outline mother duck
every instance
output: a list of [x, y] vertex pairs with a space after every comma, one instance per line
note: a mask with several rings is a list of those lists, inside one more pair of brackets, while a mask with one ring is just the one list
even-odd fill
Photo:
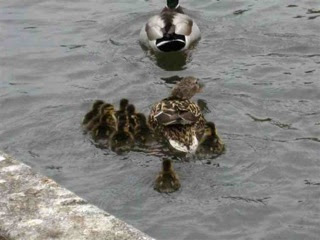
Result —
[[204, 133], [206, 121], [199, 106], [194, 102], [190, 100], [201, 89], [197, 79], [193, 77], [184, 77], [173, 89], [170, 96], [157, 103], [152, 107], [149, 117], [149, 123], [151, 127], [155, 132], [158, 137], [163, 138], [168, 141], [173, 148], [181, 152], [195, 153], [195, 152]]
[[146, 24], [142, 28], [140, 34], [140, 40], [141, 44], [147, 48], [151, 49], [155, 52], [172, 52], [183, 51], [190, 48], [193, 44], [199, 40], [201, 36], [199, 28], [195, 22], [188, 16], [184, 13], [179, 3], [179, 0], [167, 0], [167, 6], [163, 9], [159, 15], [156, 15], [150, 18]]

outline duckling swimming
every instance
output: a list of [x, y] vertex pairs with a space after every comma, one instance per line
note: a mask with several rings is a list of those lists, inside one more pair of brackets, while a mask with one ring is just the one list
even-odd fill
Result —
[[111, 128], [115, 128], [116, 130], [117, 123], [116, 125], [115, 110], [113, 105], [108, 103], [105, 103], [101, 105], [99, 109], [99, 114], [96, 115], [85, 127], [87, 130], [92, 132], [93, 136], [96, 136], [100, 133], [98, 133], [102, 128], [107, 126]]
[[117, 131], [112, 134], [110, 138], [110, 143], [111, 149], [115, 152], [120, 153], [129, 151], [133, 146], [134, 144], [134, 138], [133, 134], [129, 131], [129, 124], [128, 120], [127, 115], [120, 115], [118, 118], [118, 122]]
[[129, 104], [127, 108], [128, 119], [129, 123], [129, 131], [133, 134], [136, 141], [140, 143], [146, 143], [147, 141], [152, 135], [150, 128], [147, 123], [146, 117], [141, 113], [137, 113], [133, 104]]
[[135, 134], [138, 126], [138, 122], [136, 114], [135, 106], [132, 104], [131, 104], [127, 106], [127, 110], [129, 125], [129, 131], [133, 134]]
[[116, 111], [116, 117], [118, 117], [118, 116], [123, 114], [127, 114], [127, 107], [129, 103], [129, 100], [124, 98], [120, 100], [119, 109], [120, 110]]
[[105, 108], [113, 108], [113, 105], [106, 103], [104, 103], [100, 105], [98, 109], [99, 109], [97, 113], [91, 119], [88, 123], [84, 125], [84, 127], [87, 131], [91, 131], [96, 128], [99, 127], [100, 123], [101, 115], [102, 117]]
[[212, 122], [207, 122], [205, 126], [205, 130], [203, 135], [200, 141], [200, 143], [197, 149], [197, 154], [211, 154], [209, 155], [215, 154], [219, 154], [223, 153], [224, 149], [224, 145], [218, 134], [214, 123]]
[[190, 153], [194, 153], [199, 145], [199, 141], [204, 133], [205, 125], [205, 120], [199, 106], [194, 102], [190, 100], [201, 89], [197, 79], [193, 77], [185, 77], [174, 87], [169, 97], [162, 100], [154, 105], [151, 110], [148, 121], [151, 127], [160, 138], [166, 139], [173, 148], [181, 152]]
[[162, 193], [170, 193], [176, 191], [181, 187], [180, 183], [179, 178], [175, 171], [174, 170], [170, 159], [164, 159], [162, 163], [162, 170], [158, 175], [156, 179], [154, 189]]
[[196, 42], [201, 38], [201, 36], [199, 28], [192, 18], [185, 14], [179, 3], [179, 0], [167, 0], [167, 6], [163, 9], [159, 15], [156, 15], [150, 18], [146, 24], [142, 28], [140, 34], [140, 40], [141, 44], [147, 48], [151, 49], [155, 52], [171, 52], [182, 51], [188, 49]]
[[100, 108], [101, 105], [104, 104], [104, 101], [100, 100], [96, 100], [93, 105], [91, 111], [88, 112], [84, 117], [82, 124], [86, 124], [95, 117], [99, 114]]
[[114, 106], [110, 104], [103, 104], [100, 108], [100, 118], [99, 123], [92, 128], [93, 137], [96, 138], [105, 138], [110, 137], [113, 132], [117, 131], [117, 124], [118, 126], [116, 115], [115, 117], [116, 112]]
[[137, 142], [145, 144], [146, 143], [152, 139], [153, 135], [153, 134], [147, 122], [147, 120], [144, 114], [140, 113], [138, 113], [136, 114], [137, 124], [135, 134], [135, 138]]

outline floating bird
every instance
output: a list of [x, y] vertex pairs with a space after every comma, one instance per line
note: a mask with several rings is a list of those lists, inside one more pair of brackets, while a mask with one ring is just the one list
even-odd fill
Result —
[[116, 112], [112, 104], [106, 104], [101, 106], [101, 112], [99, 124], [92, 128], [92, 133], [93, 137], [97, 139], [106, 138], [110, 137], [113, 133], [117, 131], [117, 125], [118, 125], [116, 116]]
[[224, 149], [224, 145], [221, 139], [218, 134], [214, 123], [212, 122], [207, 122], [205, 126], [205, 130], [203, 135], [200, 141], [199, 145], [197, 149], [197, 154], [210, 154], [210, 155], [223, 153]]
[[101, 105], [104, 104], [104, 101], [100, 100], [96, 100], [93, 105], [91, 111], [88, 112], [84, 117], [82, 124], [86, 124], [95, 117], [99, 114], [99, 110]]
[[131, 104], [127, 106], [127, 112], [129, 124], [129, 131], [133, 134], [135, 134], [137, 130], [138, 124], [137, 114], [135, 108], [136, 107], [132, 104]]
[[148, 121], [151, 127], [155, 132], [157, 136], [168, 141], [173, 148], [179, 151], [188, 153], [195, 153], [205, 129], [205, 124], [206, 122], [199, 106], [194, 102], [190, 100], [201, 89], [197, 79], [193, 77], [185, 77], [174, 87], [169, 97], [162, 100], [154, 105], [151, 110]]
[[175, 171], [174, 170], [170, 159], [164, 159], [162, 163], [162, 170], [158, 175], [156, 179], [154, 189], [162, 193], [170, 193], [176, 191], [181, 187], [180, 183], [179, 178]]
[[117, 120], [117, 131], [113, 133], [110, 137], [110, 144], [111, 148], [114, 152], [121, 153], [129, 151], [133, 146], [134, 144], [134, 138], [133, 134], [129, 131], [129, 123], [127, 115], [120, 115]]
[[101, 122], [100, 122], [103, 115], [111, 115], [112, 123], [113, 126], [116, 126], [114, 121], [115, 119], [113, 115], [114, 115], [114, 107], [112, 104], [106, 103], [104, 103], [99, 106], [99, 111], [94, 115], [93, 115], [91, 120], [86, 124], [84, 124], [84, 128], [88, 131], [90, 131], [94, 132], [99, 127]]
[[151, 140], [152, 140], [153, 136], [153, 133], [148, 124], [145, 115], [141, 113], [138, 113], [136, 114], [137, 124], [135, 132], [135, 139], [137, 142], [145, 144], [146, 143]]
[[201, 38], [201, 36], [199, 28], [192, 18], [185, 14], [179, 3], [179, 0], [167, 0], [167, 5], [161, 12], [161, 13], [150, 18], [147, 23], [143, 26], [140, 32], [140, 43], [145, 47], [151, 49], [155, 52], [172, 52], [183, 51], [190, 48], [194, 44]]
[[100, 106], [99, 113], [93, 120], [92, 122], [89, 122], [88, 126], [87, 124], [87, 129], [92, 131], [94, 137], [104, 137], [105, 135], [109, 136], [112, 132], [117, 130], [117, 120], [115, 114], [115, 110], [113, 105], [108, 103], [105, 103]]
[[120, 110], [116, 111], [116, 117], [121, 116], [119, 115], [127, 114], [127, 107], [129, 103], [128, 99], [126, 99], [124, 98], [120, 100], [119, 109]]

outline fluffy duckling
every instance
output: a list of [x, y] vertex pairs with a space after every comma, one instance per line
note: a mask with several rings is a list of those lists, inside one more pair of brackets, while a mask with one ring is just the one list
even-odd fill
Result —
[[146, 143], [148, 138], [149, 139], [152, 136], [150, 128], [147, 123], [146, 117], [141, 113], [136, 113], [134, 105], [130, 104], [127, 108], [127, 112], [129, 121], [129, 130], [134, 136], [136, 141], [142, 143]]
[[137, 113], [136, 115], [135, 106], [132, 104], [131, 104], [127, 106], [127, 112], [129, 124], [129, 131], [133, 134], [135, 134], [137, 130], [138, 124]]
[[86, 124], [84, 126], [87, 131], [92, 131], [93, 129], [97, 129], [99, 127], [100, 123], [101, 116], [104, 114], [105, 109], [110, 108], [110, 109], [114, 108], [113, 105], [112, 105], [108, 103], [102, 103], [104, 104], [100, 105], [98, 109], [99, 109], [97, 114]]
[[194, 153], [199, 145], [199, 141], [204, 133], [205, 123], [204, 117], [198, 105], [194, 102], [190, 100], [201, 89], [197, 79], [193, 77], [185, 77], [174, 87], [169, 97], [162, 100], [154, 105], [151, 110], [149, 117], [149, 124], [158, 136], [168, 141], [173, 148], [181, 152], [190, 153]]
[[145, 115], [141, 113], [137, 113], [136, 116], [137, 121], [137, 125], [135, 133], [135, 138], [137, 142], [144, 143], [144, 144], [147, 142], [152, 138], [153, 134], [147, 122], [146, 116]]
[[158, 175], [156, 179], [154, 189], [162, 193], [170, 193], [176, 191], [181, 187], [180, 183], [179, 178], [175, 171], [174, 170], [170, 159], [164, 159], [162, 163], [162, 170]]
[[115, 110], [113, 105], [112, 104], [104, 103], [106, 104], [101, 105], [99, 119], [92, 119], [96, 121], [92, 121], [92, 125], [90, 124], [91, 122], [87, 125], [87, 129], [92, 131], [93, 138], [94, 137], [101, 138], [109, 136], [115, 131], [117, 130], [117, 119], [115, 115]]
[[219, 154], [223, 153], [224, 149], [224, 145], [218, 134], [214, 123], [212, 122], [207, 122], [205, 126], [205, 130], [200, 142], [199, 146], [197, 150], [197, 153], [202, 154]]
[[134, 144], [134, 137], [130, 131], [129, 130], [129, 124], [128, 120], [127, 115], [120, 115], [118, 119], [118, 122], [117, 131], [112, 134], [110, 138], [110, 145], [112, 150], [118, 153], [126, 152], [130, 150]]
[[116, 113], [117, 118], [119, 115], [126, 114], [127, 107], [129, 103], [129, 100], [124, 98], [120, 100], [119, 109]]
[[84, 117], [82, 124], [86, 124], [95, 117], [99, 114], [99, 110], [101, 105], [104, 104], [104, 101], [100, 100], [96, 100], [93, 104], [92, 108]]
[[143, 46], [147, 48], [151, 49], [155, 52], [173, 52], [182, 51], [188, 49], [196, 42], [201, 38], [201, 36], [199, 28], [195, 22], [189, 16], [185, 14], [179, 3], [179, 0], [167, 0], [167, 6], [163, 9], [159, 15], [156, 15], [150, 18], [147, 23], [143, 26], [140, 32], [140, 41]]

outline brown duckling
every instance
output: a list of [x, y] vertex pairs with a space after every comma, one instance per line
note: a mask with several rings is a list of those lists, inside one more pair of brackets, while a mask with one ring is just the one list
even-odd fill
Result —
[[99, 110], [101, 105], [104, 104], [104, 101], [100, 100], [97, 100], [93, 103], [92, 108], [86, 115], [85, 115], [83, 120], [82, 123], [83, 124], [85, 125], [86, 124], [95, 117], [99, 114]]
[[154, 105], [151, 110], [149, 117], [149, 124], [158, 136], [167, 140], [173, 148], [181, 152], [190, 153], [194, 153], [197, 148], [204, 131], [205, 123], [206, 122], [199, 106], [194, 102], [190, 100], [201, 89], [197, 79], [193, 77], [185, 77], [174, 87], [169, 97], [162, 100]]
[[134, 143], [134, 137], [130, 131], [129, 130], [129, 125], [127, 116], [121, 114], [118, 119], [118, 122], [117, 131], [112, 134], [110, 138], [110, 142], [111, 148], [114, 151], [118, 153], [126, 152], [130, 150], [133, 147]]
[[122, 114], [126, 114], [127, 107], [129, 103], [129, 100], [124, 98], [120, 100], [119, 109], [116, 113], [116, 115], [117, 117]]
[[205, 131], [200, 141], [200, 143], [197, 150], [197, 153], [204, 154], [219, 154], [223, 153], [224, 149], [224, 144], [218, 134], [214, 123], [212, 122], [207, 122], [205, 126]]
[[146, 143], [147, 141], [153, 137], [153, 135], [152, 131], [149, 126], [145, 115], [141, 113], [137, 113], [136, 115], [137, 123], [135, 134], [135, 138], [138, 142], [142, 143]]
[[145, 143], [146, 142], [148, 137], [150, 137], [151, 132], [150, 128], [147, 123], [147, 120], [144, 114], [136, 112], [135, 107], [133, 104], [129, 104], [127, 108], [127, 111], [129, 123], [129, 130], [134, 136], [136, 141], [143, 143]]
[[163, 159], [162, 166], [162, 170], [158, 175], [156, 179], [154, 189], [162, 193], [170, 193], [176, 191], [181, 187], [178, 175], [176, 173], [173, 168], [171, 160], [167, 159]]
[[93, 128], [92, 133], [94, 134], [92, 134], [95, 139], [108, 139], [113, 133], [117, 131], [117, 125], [113, 123], [112, 115], [111, 117], [110, 114], [105, 114], [100, 117], [100, 121], [99, 125], [95, 128]]
[[116, 130], [117, 132], [117, 119], [115, 115], [116, 113], [113, 105], [109, 104], [105, 104], [100, 107], [100, 117], [99, 124], [98, 124], [92, 129], [93, 137], [98, 138], [107, 138], [111, 136]]
[[127, 106], [127, 112], [129, 123], [129, 131], [133, 134], [135, 134], [137, 129], [138, 123], [137, 117], [136, 114], [135, 106], [132, 104], [131, 104]]
[[89, 131], [93, 131], [92, 132], [94, 136], [96, 135], [96, 131], [98, 130], [100, 126], [104, 126], [107, 125], [116, 129], [117, 125], [117, 121], [115, 115], [115, 110], [113, 105], [108, 103], [105, 103], [101, 105], [99, 109], [99, 114], [95, 117], [86, 125], [86, 129]]

